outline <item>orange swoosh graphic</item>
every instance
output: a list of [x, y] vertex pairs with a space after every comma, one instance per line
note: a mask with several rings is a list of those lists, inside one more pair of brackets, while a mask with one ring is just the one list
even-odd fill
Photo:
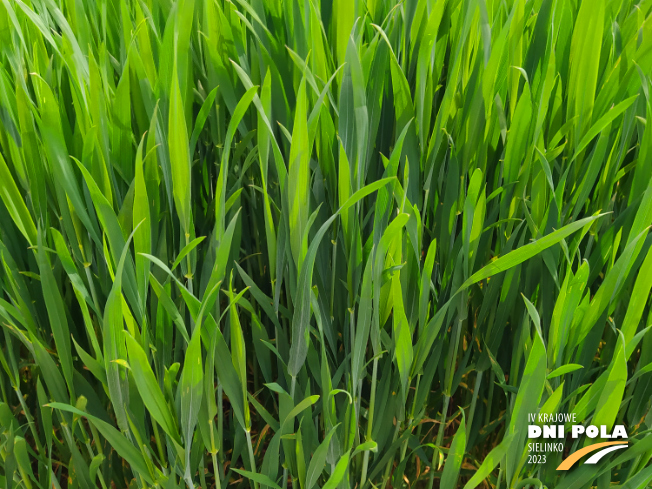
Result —
[[619, 441], [615, 442], [606, 442], [590, 445], [579, 450], [573, 453], [568, 457], [557, 467], [556, 471], [564, 471], [570, 469], [574, 463], [578, 461], [583, 456], [600, 448], [613, 445], [623, 444], [627, 444], [628, 442]]

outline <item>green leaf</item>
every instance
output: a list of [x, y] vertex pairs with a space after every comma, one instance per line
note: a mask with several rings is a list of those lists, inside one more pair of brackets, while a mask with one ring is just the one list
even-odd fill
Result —
[[607, 378], [597, 403], [594, 414], [592, 419], [592, 423], [598, 426], [605, 425], [609, 432], [613, 426], [618, 416], [618, 410], [613, 406], [620, 406], [622, 402], [628, 375], [627, 370], [627, 362], [625, 356], [625, 342], [623, 334], [619, 332], [616, 347]]
[[290, 243], [292, 255], [298, 267], [300, 258], [302, 241], [310, 213], [309, 198], [309, 163], [311, 149], [308, 144], [307, 105], [305, 85], [305, 76], [300, 84], [292, 134], [292, 141], [289, 158], [289, 168], [288, 172], [289, 182], [288, 191]]
[[546, 249], [561, 241], [566, 237], [580, 229], [591, 224], [591, 223], [606, 214], [600, 214], [577, 221], [571, 223], [535, 241], [513, 251], [497, 259], [474, 274], [461, 285], [459, 291], [463, 290], [480, 281], [499, 273], [507, 270], [537, 255]]
[[306, 335], [310, 318], [310, 299], [313, 268], [319, 244], [329, 227], [339, 214], [366, 196], [394, 180], [394, 178], [385, 178], [366, 186], [352, 195], [337, 212], [326, 221], [317, 232], [311, 243], [300, 270], [296, 298], [297, 309], [294, 314], [292, 322], [292, 340], [288, 365], [288, 371], [291, 376], [296, 376], [304, 362], [307, 354], [307, 339]]
[[[123, 331], [129, 357], [129, 362], [135, 383], [145, 405], [152, 416], [161, 426], [171, 439], [181, 445], [181, 440], [179, 436], [175, 419], [167, 403], [149, 363], [146, 353], [134, 338], [128, 332]], [[183, 427], [187, 429], [188, 423]]]
[[218, 87], [215, 87], [208, 95], [204, 101], [198, 114], [194, 126], [190, 141], [189, 152], [190, 156], [194, 154], [198, 139], [208, 117], [218, 91]]
[[170, 155], [170, 161], [172, 176], [174, 201], [185, 235], [190, 236], [191, 208], [191, 163], [189, 153], [188, 133], [184, 110], [184, 105], [179, 85], [179, 77], [177, 73], [177, 63], [175, 57], [170, 90], [170, 104], [168, 128], [168, 143]]
[[186, 464], [186, 477], [190, 478], [190, 458], [193, 435], [198, 420], [203, 392], [203, 366], [200, 335], [201, 337], [201, 327], [196, 327], [186, 351], [182, 370], [180, 383], [181, 399], [181, 414], [180, 421], [183, 438], [185, 444]]
[[305, 489], [312, 489], [316, 484], [324, 469], [326, 463], [326, 459], [331, 440], [338, 426], [334, 426], [328, 433], [323, 440], [315, 450], [312, 456], [307, 470], [306, 477]]
[[409, 376], [413, 358], [412, 344], [410, 327], [405, 312], [403, 304], [403, 293], [401, 289], [400, 273], [395, 273], [392, 278], [393, 318], [393, 329], [394, 351], [395, 359], [399, 372], [404, 399], [409, 388]]
[[333, 472], [330, 477], [324, 485], [322, 489], [332, 489], [336, 488], [343, 478], [348, 468], [350, 457], [350, 452], [346, 451], [340, 458], [337, 463]]
[[73, 379], [73, 363], [71, 354], [70, 337], [69, 327], [62, 296], [53, 274], [49, 260], [43, 247], [43, 233], [41, 230], [38, 235], [38, 252], [37, 254], [43, 294], [52, 332], [55, 342], [59, 359], [61, 363], [64, 376], [72, 398], [74, 398]]
[[457, 487], [457, 484], [461, 467], [464, 459], [464, 455], [466, 447], [466, 428], [464, 411], [462, 411], [462, 421], [458, 427], [449, 450], [448, 453], [441, 478], [440, 487]]
[[36, 245], [37, 239], [37, 232], [36, 227], [14, 180], [1, 153], [0, 154], [0, 197], [17, 227], [27, 240], [31, 246]]
[[124, 458], [131, 467], [133, 471], [144, 478], [150, 484], [154, 483], [144, 459], [140, 452], [121, 433], [109, 424], [96, 417], [82, 411], [72, 406], [56, 402], [48, 404], [49, 407], [79, 415], [88, 419], [116, 451], [120, 457]]
[[141, 300], [145, 300], [147, 293], [148, 280], [150, 265], [149, 261], [140, 255], [142, 253], [152, 253], [152, 241], [151, 236], [152, 224], [150, 214], [149, 198], [147, 192], [147, 187], [145, 179], [142, 152], [143, 148], [144, 134], [137, 149], [135, 167], [134, 190], [133, 221], [135, 230], [134, 235], [134, 242], [136, 273], [139, 293]]
[[463, 489], [473, 489], [479, 486], [485, 479], [503, 459], [507, 453], [510, 445], [511, 445], [515, 435], [511, 434], [504, 438], [502, 442], [490, 451], [484, 458], [483, 462], [474, 474], [465, 485]]
[[231, 303], [229, 310], [231, 331], [231, 356], [234, 368], [237, 374], [242, 390], [242, 395], [244, 411], [245, 429], [248, 433], [251, 428], [251, 423], [249, 407], [247, 397], [246, 356], [245, 341], [237, 310], [237, 300], [234, 300], [232, 283], [233, 281], [233, 273], [231, 273], [229, 284], [229, 299]]
[[574, 371], [584, 368], [582, 365], [574, 364], [567, 364], [556, 369], [549, 373], [546, 378], [550, 379], [561, 376]]
[[233, 468], [232, 470], [237, 473], [246, 477], [251, 480], [263, 485], [270, 487], [273, 489], [281, 489], [279, 485], [277, 484], [264, 474], [257, 473], [245, 470], [237, 469]]
[[215, 192], [216, 232], [215, 237], [219, 244], [222, 240], [225, 230], [226, 208], [225, 208], [228, 172], [231, 147], [235, 132], [250, 104], [256, 94], [257, 87], [253, 86], [242, 96], [234, 111], [226, 133], [219, 174]]
[[172, 265], [171, 270], [173, 271], [191, 251], [197, 247], [205, 238], [204, 236], [193, 239], [191, 242], [190, 242], [182, 249]]
[[512, 412], [509, 425], [506, 431], [507, 435], [515, 435], [507, 454], [506, 469], [506, 479], [513, 485], [513, 479], [516, 475], [515, 470], [521, 458], [522, 452], [527, 434], [528, 414], [536, 412], [543, 391], [546, 378], [546, 367], [547, 363], [545, 346], [539, 333], [535, 332], [531, 350], [528, 356], [524, 372], [519, 384], [519, 388]]

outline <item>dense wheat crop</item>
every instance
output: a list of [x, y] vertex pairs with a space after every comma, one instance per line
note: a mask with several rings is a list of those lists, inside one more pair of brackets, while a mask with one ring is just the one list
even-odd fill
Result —
[[[652, 0], [0, 0], [0, 486], [10, 488], [298, 488], [611, 488], [644, 488], [652, 481], [652, 333], [652, 233]], [[565, 453], [548, 453], [546, 463], [530, 463], [527, 445], [528, 414], [574, 413], [579, 423], [627, 427], [629, 447], [596, 464], [555, 471], [564, 455], [592, 440], [566, 440]]]

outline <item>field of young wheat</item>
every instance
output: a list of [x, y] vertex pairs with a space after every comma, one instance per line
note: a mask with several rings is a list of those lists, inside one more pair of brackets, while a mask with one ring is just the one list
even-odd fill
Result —
[[[1, 488], [322, 489], [456, 488], [517, 489], [643, 489], [652, 482], [652, 232], [652, 0], [0, 0], [0, 484]], [[594, 464], [581, 460], [568, 471], [556, 470], [568, 454], [603, 438], [528, 439], [532, 417], [565, 415], [586, 426], [624, 427], [627, 446]], [[562, 451], [533, 452], [530, 442], [561, 442]]]

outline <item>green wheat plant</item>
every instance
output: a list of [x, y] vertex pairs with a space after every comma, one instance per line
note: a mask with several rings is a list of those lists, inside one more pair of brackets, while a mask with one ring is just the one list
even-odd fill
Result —
[[[652, 482], [652, 233], [652, 0], [0, 0], [0, 487], [11, 489], [229, 488], [276, 489], [503, 488], [646, 488]], [[581, 424], [627, 427], [628, 447], [596, 464], [556, 471], [564, 456], [588, 440], [564, 440], [565, 452], [548, 452], [545, 463], [528, 462], [529, 414], [573, 413]]]

